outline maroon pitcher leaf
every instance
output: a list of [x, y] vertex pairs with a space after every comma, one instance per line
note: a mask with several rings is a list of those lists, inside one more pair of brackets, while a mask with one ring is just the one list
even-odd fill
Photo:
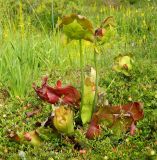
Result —
[[138, 120], [143, 118], [144, 114], [143, 110], [143, 106], [142, 103], [138, 102], [132, 102], [134, 103], [130, 103], [122, 106], [112, 106], [111, 109], [110, 109], [113, 114], [116, 113], [114, 114], [119, 114], [123, 112], [124, 113], [130, 114], [130, 115], [133, 119], [134, 121], [138, 121]]
[[[117, 106], [108, 106], [102, 107], [95, 113], [94, 113], [88, 130], [86, 134], [86, 137], [90, 139], [96, 138], [95, 137], [99, 134], [96, 134], [99, 131], [96, 131], [99, 129], [98, 127], [101, 121], [106, 120], [110, 122], [111, 124], [109, 127], [116, 131], [119, 130], [117, 129], [122, 130], [118, 132], [127, 132], [130, 128], [130, 134], [133, 135], [135, 134], [136, 125], [135, 127], [136, 122], [143, 118], [144, 114], [142, 106], [142, 104], [138, 102], [134, 102], [125, 105]], [[94, 132], [96, 133], [95, 134], [95, 135], [90, 133]], [[97, 128], [97, 130], [95, 129]], [[100, 132], [99, 133], [100, 135]], [[89, 136], [90, 135], [92, 136]]]
[[130, 129], [130, 134], [133, 135], [135, 134], [136, 124], [135, 126], [134, 120], [131, 124]]
[[61, 81], [57, 81], [57, 83], [55, 87], [53, 87], [49, 86], [47, 82], [49, 78], [45, 77], [44, 76], [41, 87], [37, 87], [34, 83], [33, 86], [33, 87], [39, 97], [43, 100], [48, 102], [52, 104], [55, 104], [59, 102], [59, 101], [63, 104], [74, 105], [79, 106], [80, 99], [80, 97], [81, 99], [80, 94], [77, 89], [70, 85], [63, 87], [62, 88], [62, 84]]
[[86, 138], [91, 139], [93, 139], [93, 136], [94, 138], [99, 136], [101, 133], [101, 131], [100, 126], [95, 124], [96, 125], [92, 124], [94, 125], [90, 125], [89, 129], [88, 129], [86, 134]]
[[92, 119], [89, 127], [86, 133], [86, 138], [91, 139], [92, 139], [99, 136], [101, 133], [101, 129], [98, 123], [99, 121], [99, 119], [97, 115], [95, 113]]

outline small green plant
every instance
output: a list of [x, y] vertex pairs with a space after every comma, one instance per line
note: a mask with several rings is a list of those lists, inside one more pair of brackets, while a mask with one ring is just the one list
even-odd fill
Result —
[[130, 76], [130, 71], [132, 70], [132, 66], [133, 60], [131, 56], [132, 55], [120, 55], [116, 57], [115, 60], [115, 65], [113, 66], [113, 70], [114, 70], [123, 74], [126, 76]]

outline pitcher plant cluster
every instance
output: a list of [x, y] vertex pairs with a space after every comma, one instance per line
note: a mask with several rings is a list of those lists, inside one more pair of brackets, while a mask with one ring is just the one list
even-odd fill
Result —
[[[41, 86], [39, 87], [34, 84], [33, 83], [33, 87], [37, 95], [44, 101], [53, 105], [54, 110], [52, 112], [50, 117], [48, 117], [46, 121], [39, 126], [47, 129], [47, 127], [51, 128], [52, 132], [58, 134], [73, 135], [78, 128], [77, 123], [82, 126], [88, 126], [86, 130], [85, 136], [89, 139], [93, 139], [101, 135], [103, 131], [102, 125], [106, 125], [106, 127], [111, 128], [115, 134], [120, 134], [129, 131], [131, 135], [135, 135], [136, 124], [139, 120], [143, 118], [144, 114], [141, 102], [134, 102], [124, 105], [112, 106], [105, 103], [105, 97], [104, 90], [98, 86], [99, 81], [98, 58], [96, 57], [100, 56], [100, 47], [110, 40], [115, 33], [115, 24], [114, 20], [112, 16], [108, 17], [101, 22], [99, 27], [95, 29], [91, 21], [84, 16], [79, 15], [75, 14], [64, 16], [64, 17], [58, 21], [57, 28], [66, 35], [69, 40], [73, 40], [78, 41], [80, 57], [80, 76], [81, 82], [80, 86], [80, 91], [73, 86], [69, 85], [65, 86], [62, 86], [62, 82], [59, 80], [54, 87], [50, 86], [48, 83], [48, 77], [43, 77]], [[133, 58], [129, 55], [120, 55], [115, 58], [115, 63], [112, 70], [119, 72], [125, 76], [130, 76], [130, 71], [132, 70]], [[84, 71], [84, 54], [83, 45], [84, 41], [90, 41], [93, 47], [94, 68], [91, 67], [90, 73], [87, 76]], [[16, 133], [12, 134], [11, 138], [17, 141], [25, 140], [30, 142], [36, 145], [40, 144], [41, 139], [40, 134], [40, 129], [35, 129], [37, 130], [20, 134], [20, 135]]]

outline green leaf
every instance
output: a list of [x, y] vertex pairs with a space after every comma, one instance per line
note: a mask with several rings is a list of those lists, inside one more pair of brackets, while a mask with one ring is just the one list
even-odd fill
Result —
[[94, 40], [94, 31], [92, 23], [85, 17], [80, 15], [74, 14], [70, 14], [72, 15], [65, 16], [58, 22], [58, 26], [61, 28], [63, 28], [63, 32], [71, 39], [79, 40], [82, 39], [93, 42]]
[[86, 122], [90, 122], [92, 115], [93, 110], [93, 106], [95, 94], [95, 82], [96, 72], [92, 67], [91, 70], [89, 77], [88, 75], [85, 80], [84, 91], [83, 104], [81, 112], [81, 117], [83, 124], [88, 123]]
[[84, 88], [84, 101], [81, 112], [81, 117], [83, 124], [88, 123], [86, 122], [90, 122], [92, 115], [93, 108], [93, 104], [95, 92], [93, 91], [92, 90], [91, 86], [89, 86], [85, 85]]
[[116, 29], [113, 27], [111, 26], [106, 29], [105, 30], [104, 36], [102, 38], [100, 44], [102, 45], [107, 42], [109, 42], [115, 37], [116, 33]]
[[33, 145], [36, 146], [40, 146], [41, 144], [42, 143], [40, 138], [37, 132], [35, 131], [32, 131], [24, 133], [23, 138], [23, 139], [28, 141], [29, 142]]
[[71, 39], [77, 39], [75, 40], [83, 39], [85, 37], [86, 33], [86, 32], [83, 28], [79, 23], [77, 23], [76, 19], [75, 21], [67, 25], [63, 26], [63, 31], [66, 35], [68, 37]]
[[102, 22], [100, 26], [100, 27], [95, 30], [95, 37], [99, 45], [102, 45], [107, 42], [111, 41], [114, 37], [116, 33], [115, 25], [114, 20], [112, 16], [110, 16], [108, 17], [102, 21]]
[[22, 133], [24, 132], [16, 133], [14, 131], [10, 131], [12, 132], [8, 134], [10, 135], [8, 135], [10, 139], [16, 141], [14, 142], [25, 143], [29, 143], [33, 145], [34, 146], [40, 146], [42, 142], [40, 138], [38, 132], [37, 134], [36, 130], [28, 132], [26, 132]]
[[115, 71], [123, 73], [124, 75], [129, 76], [130, 74], [131, 69], [132, 71], [132, 66], [133, 60], [131, 56], [129, 55], [123, 55], [125, 56], [120, 55], [116, 57], [115, 60], [115, 65], [113, 66], [113, 70], [115, 70]]
[[84, 29], [88, 30], [88, 32], [94, 33], [94, 29], [92, 24], [85, 16], [77, 15], [77, 21]]
[[114, 135], [119, 136], [121, 136], [121, 134], [126, 132], [131, 125], [132, 121], [133, 120], [129, 117], [120, 117], [116, 119], [116, 122], [115, 120], [112, 126], [112, 130], [114, 134]]
[[53, 119], [53, 123], [55, 127], [59, 132], [69, 134], [73, 132], [74, 132], [74, 125], [73, 116], [73, 112], [69, 107], [61, 106], [56, 109], [55, 110], [55, 115]]
[[57, 134], [51, 129], [53, 128], [40, 127], [36, 129], [36, 131], [41, 139], [43, 140], [47, 140], [46, 141], [53, 139], [51, 138], [57, 138]]

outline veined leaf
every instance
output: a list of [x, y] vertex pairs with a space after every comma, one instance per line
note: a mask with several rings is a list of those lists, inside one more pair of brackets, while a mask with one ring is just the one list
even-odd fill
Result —
[[41, 140], [37, 132], [35, 131], [30, 131], [32, 132], [28, 132], [24, 133], [24, 139], [30, 142], [32, 145], [36, 146], [40, 146], [41, 144]]
[[55, 104], [59, 102], [60, 101], [63, 103], [61, 104], [75, 105], [79, 107], [80, 97], [81, 99], [80, 94], [77, 89], [70, 85], [66, 86], [67, 87], [62, 87], [62, 85], [61, 81], [58, 81], [55, 87], [52, 87], [47, 84], [48, 78], [49, 77], [44, 77], [42, 81], [42, 83], [41, 87], [37, 87], [34, 83], [33, 86], [33, 87], [37, 94], [41, 99], [46, 101], [52, 104]]
[[72, 15], [64, 16], [61, 21], [60, 20], [58, 25], [61, 29], [62, 27], [64, 32], [70, 39], [74, 39], [78, 40], [82, 39], [93, 42], [94, 40], [94, 35], [93, 37], [94, 29], [92, 23], [85, 17], [80, 15], [74, 14], [70, 14]]
[[63, 27], [63, 31], [67, 36], [68, 37], [71, 39], [77, 39], [75, 40], [83, 39], [86, 35], [86, 30], [84, 30], [82, 26], [78, 23], [77, 22], [75, 19], [73, 22], [67, 25], [64, 25]]
[[[99, 124], [104, 120], [107, 120], [111, 125], [107, 127], [113, 128], [112, 129], [114, 132], [115, 130], [115, 133], [121, 134], [121, 132], [125, 132], [130, 129], [130, 134], [133, 135], [135, 134], [135, 126], [136, 122], [143, 118], [144, 114], [142, 106], [142, 104], [138, 102], [134, 102], [132, 103], [120, 106], [109, 106], [101, 107], [93, 116], [89, 127], [87, 131], [86, 136], [87, 138], [92, 139], [100, 135], [101, 132]], [[93, 128], [97, 128], [97, 130], [93, 130]], [[99, 129], [98, 127], [99, 125]]]
[[102, 28], [106, 28], [110, 26], [115, 27], [115, 24], [113, 16], [108, 16], [110, 17], [105, 18], [102, 22], [100, 26]]
[[83, 124], [88, 123], [86, 122], [90, 122], [92, 115], [93, 109], [93, 105], [95, 94], [95, 79], [96, 73], [94, 69], [92, 67], [91, 69], [90, 76], [87, 76], [85, 80], [84, 91], [83, 104], [81, 112], [81, 117]]
[[33, 131], [22, 133], [16, 133], [12, 131], [13, 132], [9, 133], [9, 137], [10, 139], [20, 143], [22, 142], [23, 143], [28, 142], [34, 146], [40, 146], [42, 142], [41, 141], [41, 140], [37, 132], [35, 130]]
[[81, 117], [83, 124], [88, 123], [86, 122], [90, 122], [92, 115], [93, 107], [93, 103], [95, 92], [96, 91], [93, 91], [91, 86], [89, 86], [85, 85], [84, 88], [84, 101], [81, 112]]
[[55, 114], [53, 119], [53, 123], [55, 127], [58, 131], [59, 132], [69, 134], [74, 132], [74, 125], [73, 116], [73, 112], [69, 107], [61, 106], [55, 109]]
[[116, 33], [116, 29], [114, 27], [110, 26], [105, 30], [104, 35], [101, 40], [100, 45], [104, 45], [103, 44], [110, 41], [115, 37]]
[[126, 55], [122, 56], [124, 55], [120, 55], [116, 57], [115, 60], [115, 65], [113, 66], [113, 70], [118, 71], [116, 72], [120, 72], [127, 76], [131, 75], [130, 74], [130, 70], [132, 70], [132, 66], [133, 60], [130, 55]]

